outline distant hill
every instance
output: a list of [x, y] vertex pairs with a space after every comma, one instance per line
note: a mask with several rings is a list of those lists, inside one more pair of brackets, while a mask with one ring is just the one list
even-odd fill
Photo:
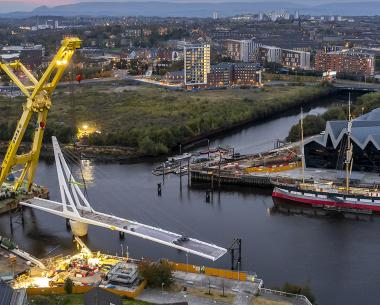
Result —
[[309, 14], [328, 15], [358, 16], [369, 16], [380, 15], [380, 2], [348, 2], [346, 3], [334, 3], [315, 6], [308, 10], [304, 10]]
[[30, 11], [36, 8], [37, 5], [33, 3], [23, 2], [19, 2], [15, 3], [14, 1], [0, 1], [0, 13], [7, 13], [14, 12], [15, 10], [15, 8], [22, 8], [23, 11]]
[[302, 14], [327, 15], [343, 15], [347, 16], [370, 15], [380, 15], [380, 7], [379, 3], [373, 2], [335, 3], [312, 6], [305, 4], [300, 4], [280, 2], [258, 2], [254, 3], [250, 2], [196, 3], [183, 2], [177, 3], [153, 1], [133, 1], [129, 2], [84, 2], [67, 5], [63, 5], [52, 7], [42, 6], [28, 12], [27, 7], [21, 12], [2, 14], [3, 17], [27, 17], [37, 15], [62, 16], [76, 16], [80, 15], [93, 16], [145, 16], [174, 17], [211, 17], [213, 12], [216, 11], [222, 16], [231, 16], [239, 14], [255, 13], [274, 10], [283, 9], [287, 10], [291, 13], [298, 9]]

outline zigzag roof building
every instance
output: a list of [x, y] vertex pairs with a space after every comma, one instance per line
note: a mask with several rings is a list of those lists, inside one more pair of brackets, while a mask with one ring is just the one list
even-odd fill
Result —
[[[336, 169], [343, 169], [347, 139], [347, 121], [342, 120], [338, 121], [331, 121], [327, 122], [325, 131], [323, 134], [313, 137], [306, 141], [304, 145], [306, 166], [310, 167]], [[354, 149], [354, 156], [353, 169], [359, 171], [379, 172], [380, 166], [380, 107], [366, 114], [359, 117], [352, 121], [351, 138]]]

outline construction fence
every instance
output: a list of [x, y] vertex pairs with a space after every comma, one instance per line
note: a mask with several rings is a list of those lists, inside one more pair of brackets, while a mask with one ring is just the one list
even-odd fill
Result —
[[[63, 287], [49, 287], [47, 288], [27, 288], [26, 290], [28, 295], [60, 295], [67, 294]], [[134, 298], [138, 297], [145, 288], [148, 282], [144, 281], [138, 286], [137, 286], [135, 290], [120, 290], [109, 288], [103, 288], [115, 294], [122, 296], [126, 296], [130, 298]], [[83, 294], [89, 291], [95, 287], [92, 286], [73, 286], [72, 294]]]
[[171, 265], [174, 271], [179, 271], [193, 273], [201, 274], [229, 279], [243, 281], [247, 281], [248, 277], [246, 272], [242, 272], [222, 269], [213, 268], [188, 264], [179, 263], [173, 262], [169, 262]]

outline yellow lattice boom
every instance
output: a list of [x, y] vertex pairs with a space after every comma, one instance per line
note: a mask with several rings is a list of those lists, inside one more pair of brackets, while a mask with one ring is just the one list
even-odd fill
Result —
[[[43, 136], [46, 125], [47, 115], [52, 104], [51, 97], [56, 87], [68, 65], [76, 49], [80, 48], [81, 44], [81, 40], [76, 37], [66, 37], [63, 40], [60, 48], [39, 81], [19, 60], [9, 63], [0, 62], [0, 67], [20, 89], [23, 92], [27, 99], [23, 107], [23, 112], [21, 117], [17, 124], [13, 137], [10, 142], [1, 166], [0, 179], [0, 186], [2, 185], [14, 166], [19, 165], [23, 166], [21, 174], [15, 181], [13, 188], [17, 190], [25, 181], [27, 190], [30, 191], [32, 186], [35, 173], [38, 164]], [[18, 155], [17, 153], [29, 123], [34, 113], [37, 115], [37, 120], [30, 152]], [[22, 83], [15, 72], [23, 73], [33, 85], [27, 86]]]

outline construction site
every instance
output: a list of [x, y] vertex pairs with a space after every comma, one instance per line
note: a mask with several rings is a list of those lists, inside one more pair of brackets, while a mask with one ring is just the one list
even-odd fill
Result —
[[[7, 237], [0, 237], [0, 276], [2, 281], [6, 283], [19, 294], [18, 298], [22, 303], [21, 295], [58, 295], [66, 293], [65, 286], [69, 280], [73, 283], [73, 294], [83, 294], [95, 287], [106, 289], [118, 295], [133, 298], [139, 297], [151, 303], [186, 300], [191, 304], [251, 304], [258, 294], [268, 294], [275, 298], [287, 297], [293, 298], [297, 303], [310, 304], [306, 297], [295, 295], [287, 295], [277, 291], [271, 291], [263, 287], [263, 281], [253, 274], [240, 270], [241, 258], [241, 239], [236, 239], [228, 249], [194, 238], [135, 221], [95, 211], [91, 205], [85, 193], [81, 191], [82, 183], [75, 179], [56, 138], [52, 137], [56, 169], [59, 183], [60, 201], [50, 200], [48, 188], [34, 184], [49, 110], [52, 106], [51, 98], [56, 87], [76, 50], [81, 47], [81, 40], [76, 37], [66, 37], [57, 53], [39, 80], [19, 60], [9, 63], [0, 63], [0, 67], [27, 98], [22, 114], [1, 165], [0, 182], [1, 187], [0, 202], [0, 213], [8, 212], [10, 217], [11, 231], [13, 233], [13, 218], [18, 217], [24, 225], [24, 209], [38, 210], [65, 219], [67, 228], [72, 232], [78, 250], [75, 254], [48, 256], [43, 259], [39, 259], [20, 248], [14, 241]], [[168, 262], [174, 275], [176, 289], [166, 291], [148, 290], [144, 292], [147, 282], [140, 274], [138, 270], [142, 260], [135, 260], [129, 256], [128, 250], [120, 256], [91, 251], [79, 237], [88, 235], [88, 224], [118, 232], [121, 239], [127, 234], [169, 247], [186, 254], [187, 263]], [[228, 253], [232, 256], [232, 270], [193, 265], [188, 262], [189, 253], [214, 262]], [[197, 168], [207, 166], [212, 172], [217, 166], [219, 178], [216, 183], [222, 183], [222, 172], [238, 168], [234, 154], [232, 163], [221, 163], [221, 149], [217, 151], [220, 159], [218, 164], [200, 162], [191, 168], [191, 176], [194, 180]], [[34, 129], [30, 151], [21, 153], [19, 149], [29, 125]], [[285, 161], [271, 156], [271, 161], [276, 162], [284, 161], [288, 165], [278, 164], [290, 168], [297, 167], [297, 161], [290, 154]], [[260, 171], [262, 165], [257, 157], [252, 157], [248, 172]], [[186, 172], [180, 167], [179, 175]], [[225, 155], [230, 154], [229, 150], [224, 150]], [[165, 165], [161, 173], [166, 174]], [[214, 178], [211, 174], [211, 184]]]

